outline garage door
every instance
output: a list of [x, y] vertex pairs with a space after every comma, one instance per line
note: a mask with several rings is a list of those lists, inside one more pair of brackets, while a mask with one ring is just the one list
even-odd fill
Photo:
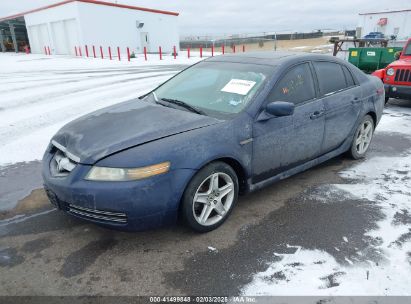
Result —
[[50, 43], [50, 38], [47, 26], [47, 24], [41, 24], [37, 25], [29, 26], [28, 31], [31, 49], [33, 53], [43, 53], [44, 51], [44, 47], [47, 46], [51, 46]]
[[74, 47], [79, 45], [77, 22], [76, 19], [69, 19], [63, 21], [66, 37], [66, 42], [68, 47], [69, 53], [67, 54], [72, 54], [73, 56], [75, 52]]
[[75, 54], [75, 49], [74, 51], [75, 46], [79, 46], [78, 40], [77, 27], [77, 23], [75, 19], [67, 19], [69, 20], [64, 20], [51, 23], [51, 27], [53, 36], [54, 46], [56, 54], [62, 55]]
[[65, 32], [64, 25], [63, 21], [57, 21], [59, 22], [55, 22], [51, 23], [51, 27], [53, 38], [55, 53], [59, 55], [64, 55], [69, 54], [69, 51], [68, 46], [66, 42], [66, 37]]

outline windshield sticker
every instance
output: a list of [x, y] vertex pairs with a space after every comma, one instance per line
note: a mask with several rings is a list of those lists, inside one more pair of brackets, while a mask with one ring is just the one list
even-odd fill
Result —
[[256, 83], [257, 82], [252, 81], [236, 79], [231, 79], [225, 86], [221, 91], [223, 92], [239, 94], [240, 95], [247, 95], [252, 88], [253, 88]]

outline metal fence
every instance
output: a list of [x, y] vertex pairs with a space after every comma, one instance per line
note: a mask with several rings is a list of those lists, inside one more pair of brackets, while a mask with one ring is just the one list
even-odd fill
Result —
[[268, 42], [274, 42], [278, 40], [286, 40], [307, 39], [318, 38], [322, 37], [324, 33], [320, 31], [304, 33], [280, 33], [278, 34], [274, 33], [259, 35], [243, 35], [247, 37], [235, 37], [235, 35], [230, 35], [232, 36], [222, 38], [203, 37], [193, 37], [189, 39], [182, 39], [180, 42], [180, 49], [195, 48], [199, 48], [201, 47], [206, 48], [226, 46], [240, 45], [251, 44], [258, 44], [261, 48]]

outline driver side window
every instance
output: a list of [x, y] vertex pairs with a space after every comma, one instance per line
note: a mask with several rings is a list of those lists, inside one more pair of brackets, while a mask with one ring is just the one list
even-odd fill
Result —
[[273, 90], [270, 94], [269, 99], [271, 101], [282, 101], [294, 103], [295, 105], [315, 98], [315, 91], [314, 84], [310, 67], [308, 63], [304, 63], [293, 67], [285, 74], [279, 82], [277, 82]]

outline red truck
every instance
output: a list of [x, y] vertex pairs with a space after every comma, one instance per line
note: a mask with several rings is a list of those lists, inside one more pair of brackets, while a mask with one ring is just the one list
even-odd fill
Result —
[[386, 68], [375, 71], [372, 75], [379, 77], [383, 81], [385, 89], [385, 101], [387, 102], [389, 98], [394, 98], [411, 99], [411, 37], [400, 54], [398, 59], [387, 66]]

